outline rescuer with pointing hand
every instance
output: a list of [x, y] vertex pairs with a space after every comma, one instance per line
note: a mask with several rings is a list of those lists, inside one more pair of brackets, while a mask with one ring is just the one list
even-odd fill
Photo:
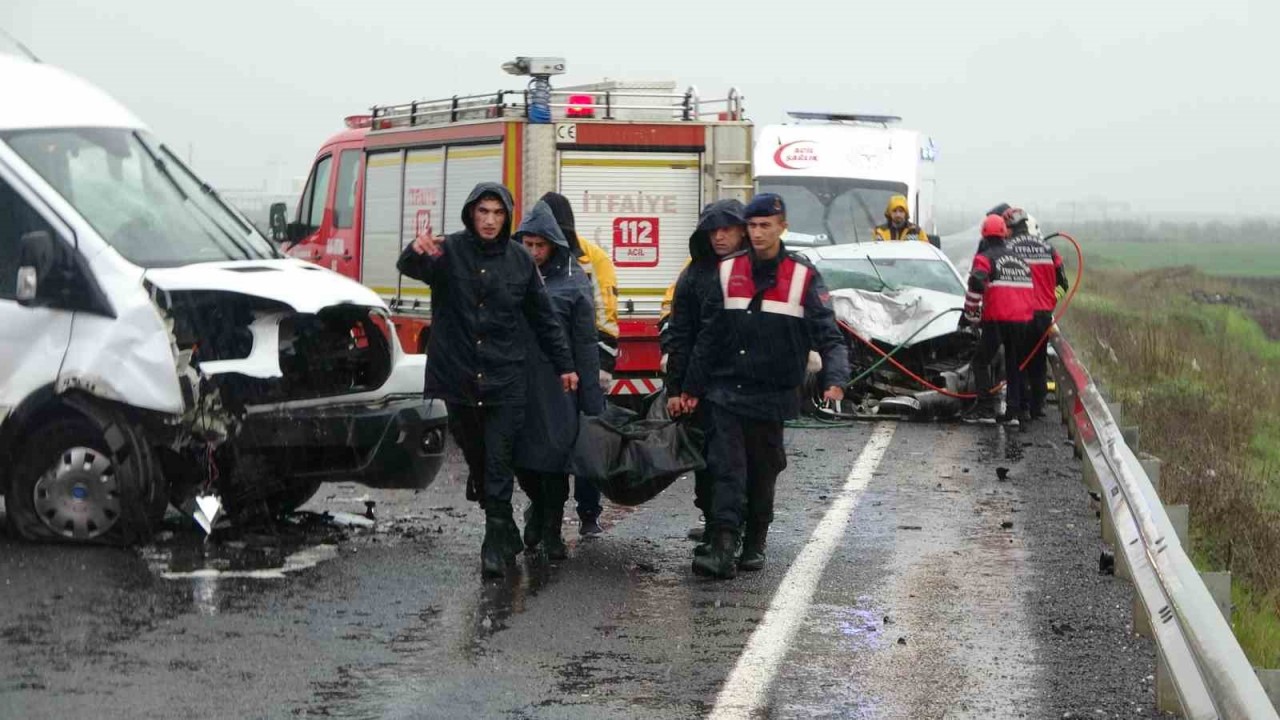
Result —
[[474, 187], [461, 212], [464, 229], [441, 239], [424, 234], [407, 246], [396, 264], [401, 273], [432, 286], [432, 328], [428, 348], [425, 395], [446, 401], [452, 433], [462, 450], [472, 479], [468, 484], [468, 499], [479, 499], [486, 512], [486, 529], [481, 551], [482, 571], [485, 576], [502, 576], [524, 546], [512, 514], [511, 500], [513, 488], [512, 453], [518, 429], [523, 425], [526, 397], [524, 328], [529, 327], [557, 373], [565, 392], [577, 391], [578, 378], [564, 329], [556, 320], [551, 303], [533, 258], [522, 246], [511, 241], [512, 199], [508, 189], [498, 183], [480, 183]]

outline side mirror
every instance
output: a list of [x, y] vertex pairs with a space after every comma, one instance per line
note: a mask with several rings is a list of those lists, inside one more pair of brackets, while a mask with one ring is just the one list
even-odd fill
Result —
[[20, 304], [26, 307], [55, 305], [67, 288], [67, 281], [72, 272], [68, 266], [64, 248], [46, 229], [24, 233], [19, 240], [19, 262], [16, 298]]
[[278, 244], [286, 241], [288, 224], [287, 217], [287, 207], [285, 203], [281, 202], [275, 202], [269, 208], [269, 222], [270, 234], [272, 241]]
[[930, 243], [936, 248], [941, 249], [941, 239], [939, 235], [933, 234], [928, 234], [927, 236]]
[[303, 241], [310, 235], [316, 231], [315, 228], [306, 223], [298, 222], [291, 222], [287, 224], [285, 234], [285, 241], [291, 245], [295, 245]]

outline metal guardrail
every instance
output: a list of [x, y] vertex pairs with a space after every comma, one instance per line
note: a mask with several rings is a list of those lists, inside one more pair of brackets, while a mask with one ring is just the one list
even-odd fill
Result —
[[1052, 362], [1064, 420], [1102, 490], [1102, 501], [1110, 509], [1103, 521], [1114, 523], [1118, 562], [1123, 555], [1142, 605], [1146, 608], [1160, 656], [1175, 690], [1184, 717], [1196, 719], [1235, 718], [1254, 720], [1278, 720], [1277, 712], [1200, 575], [1188, 557], [1145, 469], [1122, 435], [1117, 419], [1064, 335], [1057, 333], [1052, 340]]

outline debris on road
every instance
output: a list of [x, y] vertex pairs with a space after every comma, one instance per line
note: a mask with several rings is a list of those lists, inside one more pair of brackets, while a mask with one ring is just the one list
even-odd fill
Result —
[[1098, 572], [1102, 575], [1115, 575], [1115, 557], [1114, 553], [1108, 550], [1102, 550], [1099, 557], [1098, 564]]
[[1006, 467], [997, 467], [996, 472], [998, 480], [1003, 482], [1008, 480], [1010, 469]]

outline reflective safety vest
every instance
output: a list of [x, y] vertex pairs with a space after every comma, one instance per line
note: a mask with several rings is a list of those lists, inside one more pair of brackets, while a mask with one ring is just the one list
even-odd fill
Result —
[[[778, 264], [776, 284], [762, 292], [758, 309], [762, 312], [779, 314], [799, 318], [805, 318], [803, 302], [813, 270], [785, 255]], [[752, 311], [751, 304], [757, 294], [750, 255], [742, 254], [722, 261], [719, 268], [721, 287], [724, 299], [724, 309], [731, 311]]]

